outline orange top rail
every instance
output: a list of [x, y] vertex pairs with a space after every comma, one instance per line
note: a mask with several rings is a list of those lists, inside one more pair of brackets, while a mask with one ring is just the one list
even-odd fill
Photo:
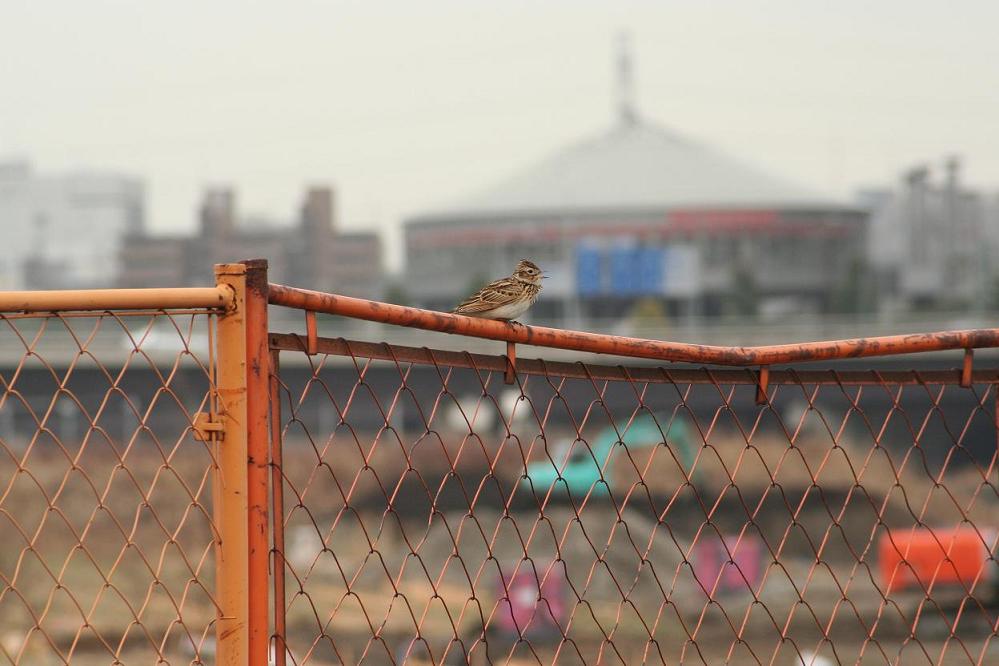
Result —
[[269, 303], [276, 305], [384, 323], [481, 338], [570, 350], [658, 360], [738, 366], [762, 365], [904, 354], [948, 350], [999, 347], [999, 329], [978, 329], [751, 347], [724, 347], [652, 340], [508, 323], [426, 310], [279, 285], [272, 283], [269, 287]]
[[97, 289], [89, 290], [18, 291], [0, 291], [0, 312], [102, 311], [107, 310], [154, 310], [200, 308], [230, 308], [235, 298], [230, 290], [217, 287], [204, 288]]

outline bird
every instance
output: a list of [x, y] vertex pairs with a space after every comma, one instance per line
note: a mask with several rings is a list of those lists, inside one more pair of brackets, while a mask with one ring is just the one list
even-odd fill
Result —
[[452, 310], [452, 314], [460, 314], [468, 316], [505, 321], [514, 321], [523, 314], [536, 302], [542, 288], [542, 279], [547, 277], [539, 267], [531, 261], [524, 259], [519, 262], [510, 276], [493, 281], [480, 289]]

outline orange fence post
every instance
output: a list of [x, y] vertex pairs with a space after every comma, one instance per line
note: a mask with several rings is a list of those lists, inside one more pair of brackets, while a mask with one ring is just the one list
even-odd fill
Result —
[[248, 550], [248, 604], [249, 634], [248, 638], [249, 664], [267, 664], [269, 637], [269, 571], [270, 533], [268, 519], [269, 430], [268, 425], [270, 388], [269, 383], [271, 358], [268, 338], [267, 297], [267, 260], [255, 259], [242, 262], [246, 267], [246, 314], [245, 318], [247, 365], [247, 448]]
[[225, 431], [215, 453], [217, 465], [213, 482], [214, 521], [218, 528], [219, 539], [216, 554], [216, 575], [217, 597], [220, 614], [216, 625], [217, 651], [216, 663], [232, 666], [249, 664], [248, 542], [247, 449], [248, 428], [247, 393], [247, 266], [240, 264], [222, 264], [215, 267], [217, 284], [232, 289], [234, 296], [233, 306], [218, 318], [217, 396]]
[[287, 661], [286, 615], [285, 608], [285, 562], [284, 519], [282, 429], [280, 398], [280, 352], [272, 349], [271, 354], [270, 408], [271, 450], [272, 472], [271, 485], [273, 512], [273, 523], [274, 572], [273, 577], [274, 600], [274, 634], [275, 666], [285, 666]]

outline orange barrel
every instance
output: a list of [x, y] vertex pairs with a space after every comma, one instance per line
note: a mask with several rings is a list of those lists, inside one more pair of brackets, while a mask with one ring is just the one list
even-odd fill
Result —
[[990, 583], [996, 580], [997, 572], [996, 561], [991, 558], [987, 544], [995, 543], [995, 530], [980, 531], [967, 526], [952, 528], [919, 528], [894, 530], [881, 536], [878, 547], [880, 573], [886, 594], [901, 590], [931, 591], [942, 586], [958, 586], [968, 589], [982, 590]]

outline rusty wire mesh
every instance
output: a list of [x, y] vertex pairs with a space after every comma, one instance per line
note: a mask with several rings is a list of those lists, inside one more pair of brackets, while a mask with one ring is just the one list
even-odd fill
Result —
[[[985, 372], [963, 388], [958, 370], [936, 370], [908, 360], [902, 369], [774, 370], [764, 404], [756, 403], [757, 374], [749, 370], [634, 368], [519, 360], [516, 384], [504, 384], [505, 358], [324, 339], [311, 357], [297, 336], [271, 335], [271, 348], [281, 350], [278, 378], [280, 437], [274, 442], [276, 471], [275, 572], [286, 594], [277, 600], [278, 652], [294, 664], [415, 663], [984, 664], [997, 662], [997, 580], [996, 386]], [[918, 569], [912, 543], [922, 536], [937, 545], [931, 569]], [[972, 561], [955, 577], [958, 533]]]
[[0, 535], [0, 664], [212, 663], [215, 614], [211, 478], [214, 457], [210, 445], [191, 439], [194, 413], [211, 408], [213, 374], [210, 341], [213, 316], [204, 311], [3, 316], [0, 325]]

